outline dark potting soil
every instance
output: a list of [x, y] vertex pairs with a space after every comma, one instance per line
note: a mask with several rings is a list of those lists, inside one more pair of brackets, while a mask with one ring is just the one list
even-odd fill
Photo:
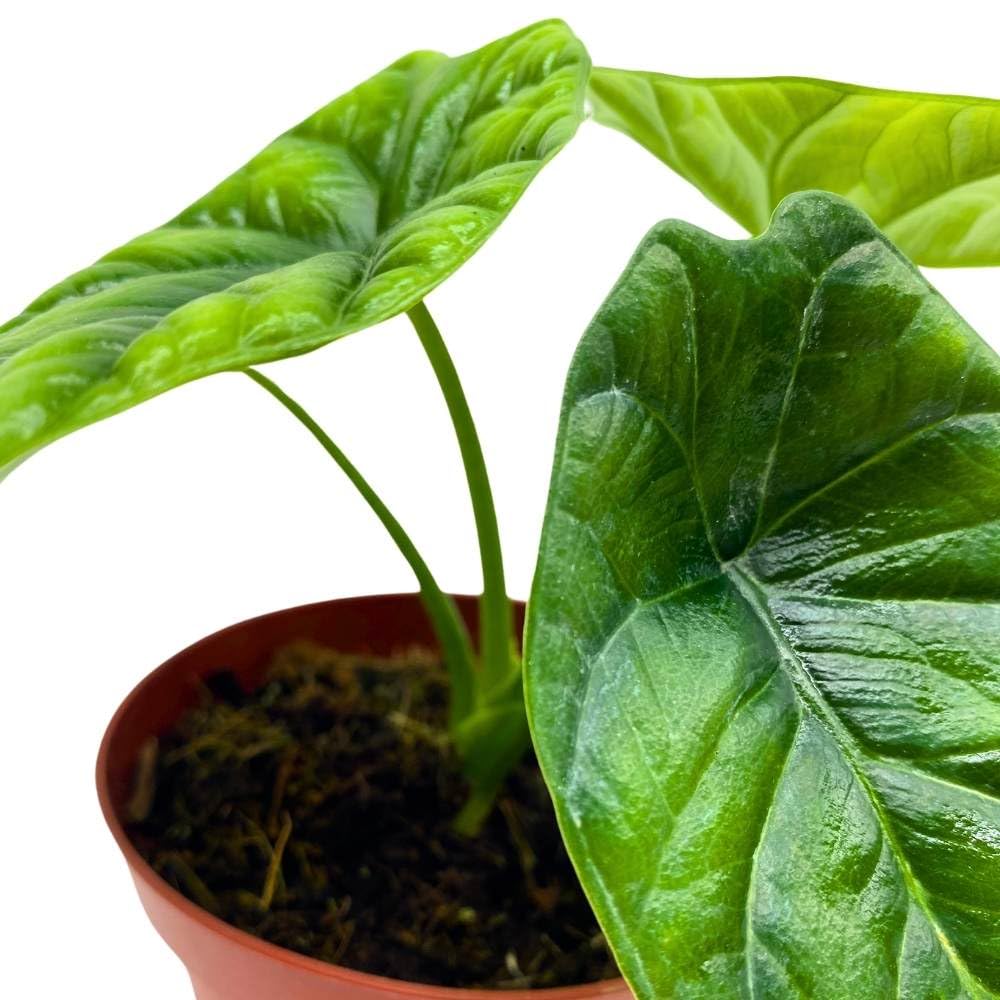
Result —
[[448, 686], [441, 665], [418, 653], [398, 662], [351, 658], [304, 644], [279, 654], [263, 687], [247, 696], [225, 672], [214, 678], [203, 699], [157, 747], [150, 745], [140, 766], [132, 808], [142, 817], [130, 827], [134, 841], [156, 870], [194, 902], [243, 930], [295, 951], [355, 969], [415, 982], [459, 987], [542, 988], [591, 982], [616, 975], [615, 966], [562, 846], [549, 799], [535, 762], [528, 760], [511, 776], [479, 838], [465, 838], [450, 825], [465, 801], [466, 789], [445, 733]]

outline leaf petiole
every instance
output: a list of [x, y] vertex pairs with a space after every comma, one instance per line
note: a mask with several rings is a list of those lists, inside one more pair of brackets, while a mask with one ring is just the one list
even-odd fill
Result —
[[452, 600], [441, 590], [429, 568], [405, 530], [361, 473], [309, 413], [270, 379], [255, 369], [246, 369], [245, 373], [279, 402], [307, 428], [353, 484], [383, 525], [414, 573], [419, 583], [423, 602], [441, 647], [451, 686], [450, 721], [452, 732], [456, 732], [475, 707], [475, 679], [474, 654], [467, 630]]
[[437, 378], [453, 423], [466, 474], [479, 543], [483, 582], [480, 616], [480, 644], [483, 676], [482, 685], [484, 695], [501, 687], [510, 679], [514, 660], [514, 630], [510, 603], [507, 595], [501, 545], [494, 501], [479, 437], [455, 367], [439, 330], [425, 304], [421, 302], [409, 310], [408, 314]]

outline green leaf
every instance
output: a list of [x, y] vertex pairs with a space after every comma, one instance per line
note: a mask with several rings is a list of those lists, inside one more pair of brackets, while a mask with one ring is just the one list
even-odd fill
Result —
[[586, 52], [563, 23], [543, 22], [458, 59], [426, 51], [407, 56], [297, 126], [168, 224], [129, 243], [48, 291], [0, 330], [0, 470], [53, 439], [193, 379], [305, 352], [410, 309], [484, 244], [543, 165], [570, 139], [580, 120], [589, 64]]
[[867, 212], [898, 245], [921, 265], [940, 266], [1000, 265], [1000, 101], [873, 89], [826, 81], [797, 78], [749, 79], [693, 79], [649, 73], [596, 69], [590, 88], [596, 119], [631, 136], [693, 184], [755, 235], [766, 229], [771, 212], [787, 194], [806, 189], [823, 189], [842, 194]]
[[638, 998], [865, 1000], [997, 997], [1000, 981], [1000, 360], [861, 213], [835, 196], [815, 193], [787, 199], [765, 237], [729, 243], [683, 224], [665, 223], [652, 230], [587, 333], [570, 372], [527, 635], [528, 716], [566, 841], [616, 954]]

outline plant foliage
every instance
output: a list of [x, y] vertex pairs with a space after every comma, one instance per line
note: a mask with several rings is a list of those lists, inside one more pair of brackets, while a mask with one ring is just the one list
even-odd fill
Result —
[[570, 372], [528, 629], [526, 660], [529, 719], [570, 851], [626, 976], [640, 1000], [672, 997], [843, 1000], [986, 998], [1000, 990], [1000, 360], [863, 214], [835, 196], [815, 193], [786, 199], [763, 238], [729, 243], [681, 223], [665, 223], [652, 230], [587, 332]]
[[597, 120], [635, 138], [754, 234], [765, 231], [774, 208], [791, 192], [821, 188], [841, 194], [859, 206], [916, 262], [932, 266], [1000, 265], [1000, 101], [875, 89], [805, 78], [695, 79], [641, 72], [595, 69], [590, 87]]
[[55, 438], [191, 380], [308, 351], [409, 309], [471, 256], [497, 227], [542, 166], [571, 138], [580, 120], [589, 62], [584, 48], [561, 21], [543, 22], [455, 60], [435, 52], [416, 52], [400, 60], [302, 122], [169, 223], [126, 244], [44, 293], [0, 330], [0, 471]]

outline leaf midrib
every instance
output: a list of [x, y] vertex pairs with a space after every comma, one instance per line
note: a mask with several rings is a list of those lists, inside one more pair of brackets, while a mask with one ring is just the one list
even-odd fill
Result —
[[746, 565], [744, 555], [722, 565], [721, 570], [749, 606], [768, 633], [779, 656], [779, 667], [788, 679], [800, 703], [827, 732], [851, 769], [853, 775], [866, 794], [910, 897], [915, 901], [929, 923], [963, 986], [973, 998], [986, 996], [983, 985], [971, 971], [958, 953], [940, 924], [921, 883], [912, 870], [881, 800], [864, 771], [861, 760], [867, 756], [824, 696], [771, 611], [765, 586]]

